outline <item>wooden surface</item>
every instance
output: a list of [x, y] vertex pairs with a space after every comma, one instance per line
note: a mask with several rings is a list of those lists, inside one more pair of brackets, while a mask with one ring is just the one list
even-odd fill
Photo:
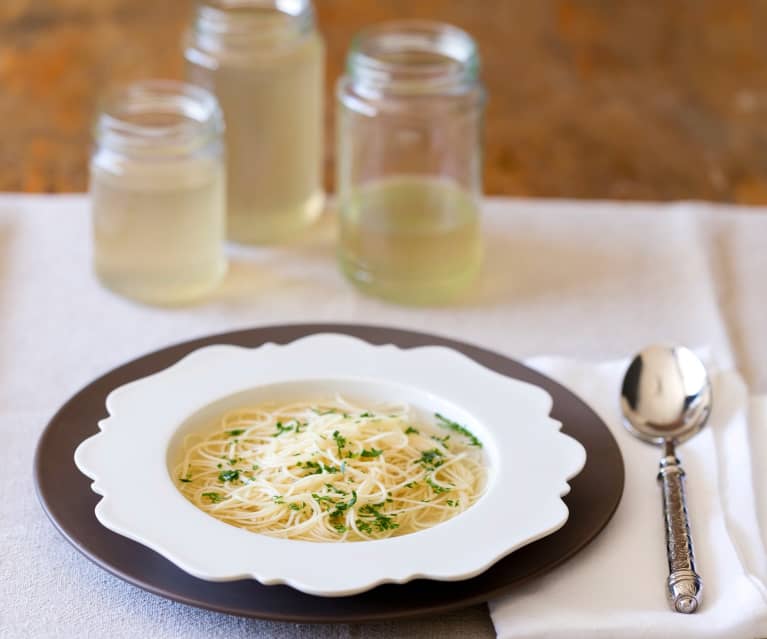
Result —
[[[656, 199], [694, 198], [745, 203], [767, 203], [767, 2], [754, 0], [315, 0], [322, 30], [328, 43], [328, 88], [338, 76], [352, 32], [367, 23], [394, 17], [428, 17], [448, 21], [467, 29], [479, 41], [490, 99], [487, 116], [485, 185], [487, 193], [557, 197]], [[192, 6], [184, 0], [2, 0], [0, 12], [0, 191], [75, 192], [86, 188], [89, 129], [97, 96], [110, 82], [147, 77], [180, 77], [183, 71], [180, 40]], [[327, 185], [332, 188], [332, 151], [328, 148]]]

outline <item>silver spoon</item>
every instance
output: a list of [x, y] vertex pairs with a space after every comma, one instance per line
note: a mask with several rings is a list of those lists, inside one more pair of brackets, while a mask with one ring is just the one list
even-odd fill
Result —
[[711, 411], [712, 393], [708, 374], [700, 359], [689, 349], [682, 347], [651, 346], [641, 351], [632, 361], [624, 377], [621, 395], [621, 406], [626, 428], [634, 435], [646, 441], [665, 446], [665, 456], [661, 459], [658, 479], [662, 488], [669, 576], [667, 584], [672, 607], [678, 612], [692, 614], [700, 605], [703, 582], [695, 569], [692, 539], [688, 520], [684, 484], [684, 472], [675, 453], [675, 446], [696, 434], [705, 424]]

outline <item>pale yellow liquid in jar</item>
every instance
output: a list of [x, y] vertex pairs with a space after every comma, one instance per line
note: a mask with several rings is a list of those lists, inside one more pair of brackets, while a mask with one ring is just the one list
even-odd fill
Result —
[[219, 163], [207, 163], [206, 169], [190, 171], [183, 166], [168, 167], [164, 170], [149, 166], [134, 175], [116, 175], [101, 168], [94, 162], [91, 167], [91, 197], [94, 249], [94, 268], [98, 277], [108, 288], [133, 299], [155, 304], [177, 304], [190, 301], [208, 292], [218, 284], [227, 269], [223, 248], [225, 227], [224, 204], [224, 172]]
[[340, 203], [341, 232], [339, 257], [343, 271], [361, 290], [395, 301], [414, 304], [428, 304], [448, 301], [462, 291], [477, 275], [481, 260], [481, 244], [478, 207], [472, 195], [449, 181], [433, 178], [395, 177], [370, 183], [354, 191]]
[[214, 70], [188, 62], [190, 80], [212, 90], [218, 98], [226, 122], [228, 237], [233, 241], [247, 243], [266, 243], [288, 239], [308, 227], [321, 213], [324, 201], [322, 181], [323, 75], [324, 48], [318, 35], [310, 34], [294, 45], [244, 61], [221, 60]]

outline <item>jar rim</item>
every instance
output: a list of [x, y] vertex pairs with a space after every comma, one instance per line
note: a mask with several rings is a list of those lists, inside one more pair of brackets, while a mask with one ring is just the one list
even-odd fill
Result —
[[97, 143], [117, 149], [153, 151], [159, 153], [166, 149], [191, 151], [206, 145], [211, 139], [220, 135], [223, 129], [223, 117], [216, 97], [204, 88], [179, 81], [163, 79], [152, 79], [117, 85], [108, 90], [101, 99], [93, 133]]
[[199, 0], [200, 7], [222, 12], [235, 11], [243, 9], [271, 9], [287, 15], [297, 17], [303, 14], [312, 8], [311, 4], [311, 0]]
[[191, 55], [202, 66], [216, 66], [215, 58], [222, 55], [235, 60], [242, 58], [246, 60], [265, 51], [274, 52], [288, 49], [304, 39], [315, 27], [314, 7], [311, 0], [199, 0], [193, 24], [186, 37], [187, 56]]
[[474, 83], [477, 79], [480, 64], [478, 48], [473, 38], [465, 31], [450, 24], [426, 20], [398, 20], [379, 23], [362, 29], [353, 38], [347, 60], [347, 71], [353, 81], [381, 88], [400, 89], [419, 92], [460, 88]]

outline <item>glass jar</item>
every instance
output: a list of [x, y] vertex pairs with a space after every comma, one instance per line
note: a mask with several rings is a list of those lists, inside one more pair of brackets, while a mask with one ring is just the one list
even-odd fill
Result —
[[289, 238], [310, 225], [320, 214], [323, 206], [322, 163], [324, 44], [316, 29], [311, 0], [208, 0], [198, 5], [195, 22], [187, 39], [186, 55], [188, 79], [216, 93], [226, 120], [228, 220], [228, 237], [234, 241], [246, 243], [265, 243]]
[[481, 143], [484, 91], [478, 77], [479, 62], [476, 44], [466, 32], [446, 24], [419, 21], [399, 21], [372, 26], [356, 35], [348, 55], [346, 74], [338, 83], [337, 193], [340, 222], [339, 258], [343, 272], [362, 290], [392, 300], [407, 303], [439, 303], [451, 299], [475, 278], [482, 258], [479, 219], [482, 172]]
[[156, 80], [138, 83], [114, 90], [104, 100], [94, 126], [95, 145], [90, 164], [90, 181], [95, 273], [106, 286], [123, 295], [149, 303], [170, 304], [189, 301], [209, 291], [222, 279], [226, 269], [223, 245], [225, 230], [225, 181], [222, 142], [222, 119], [215, 97], [203, 89], [178, 82]]

